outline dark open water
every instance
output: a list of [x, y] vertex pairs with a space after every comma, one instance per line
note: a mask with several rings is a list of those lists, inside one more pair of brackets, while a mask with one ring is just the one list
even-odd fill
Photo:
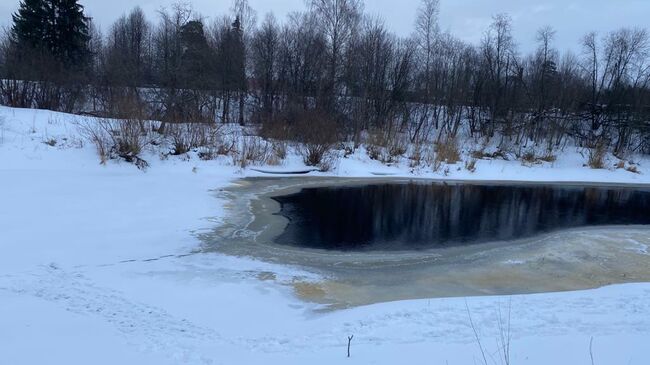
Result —
[[283, 234], [275, 239], [280, 244], [319, 249], [351, 251], [374, 250], [415, 250], [522, 238], [561, 229], [603, 225], [650, 225], [650, 191], [620, 188], [568, 187], [551, 186], [457, 185], [414, 183], [394, 183], [362, 186], [307, 188], [295, 194], [275, 198], [282, 206], [280, 214], [288, 218], [290, 222]]

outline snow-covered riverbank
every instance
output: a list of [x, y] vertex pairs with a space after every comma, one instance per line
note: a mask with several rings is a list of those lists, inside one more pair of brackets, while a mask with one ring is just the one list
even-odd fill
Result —
[[[0, 108], [0, 337], [0, 364], [49, 364], [269, 364], [330, 364], [346, 360], [347, 335], [353, 335], [351, 364], [390, 364], [398, 362], [454, 364], [483, 363], [483, 358], [469, 320], [468, 308], [490, 362], [500, 363], [497, 347], [499, 308], [503, 317], [511, 307], [511, 362], [531, 364], [566, 363], [590, 363], [589, 342], [593, 336], [593, 354], [597, 364], [644, 364], [648, 361], [645, 346], [650, 338], [650, 284], [630, 284], [580, 292], [503, 297], [463, 298], [394, 302], [323, 314], [317, 305], [300, 301], [288, 283], [314, 275], [301, 269], [211, 253], [198, 253], [201, 243], [196, 235], [214, 228], [230, 209], [216, 192], [242, 177], [261, 174], [231, 166], [232, 160], [203, 161], [195, 157], [160, 159], [154, 150], [145, 157], [151, 166], [145, 173], [126, 163], [109, 162], [106, 166], [100, 166], [93, 146], [82, 139], [70, 115], [41, 111]], [[650, 160], [638, 160], [642, 175], [620, 170], [593, 170], [583, 167], [585, 159], [576, 151], [568, 151], [554, 163], [527, 167], [516, 161], [478, 161], [476, 173], [450, 168], [448, 175], [418, 171], [417, 177], [465, 179], [610, 182], [637, 184], [650, 184]], [[408, 167], [387, 167], [369, 159], [361, 152], [341, 161], [333, 174], [343, 176], [409, 175]], [[280, 168], [301, 167], [296, 156]]]

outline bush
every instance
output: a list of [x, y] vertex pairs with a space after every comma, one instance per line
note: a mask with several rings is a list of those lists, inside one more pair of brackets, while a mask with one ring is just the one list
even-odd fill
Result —
[[537, 160], [537, 158], [534, 151], [530, 150], [526, 152], [521, 156], [522, 163], [523, 162], [529, 164], [534, 164]]
[[249, 136], [243, 136], [239, 144], [240, 148], [239, 153], [235, 155], [235, 164], [243, 168], [245, 168], [250, 165], [261, 164], [265, 164], [271, 159], [272, 153], [272, 147], [269, 142], [266, 141], [259, 137]]
[[591, 148], [589, 151], [588, 166], [593, 169], [603, 169], [605, 165], [606, 148], [602, 143], [594, 148]]
[[436, 150], [436, 161], [440, 163], [445, 162], [448, 164], [455, 164], [461, 160], [460, 151], [456, 139], [450, 138], [442, 142], [438, 142]]
[[473, 173], [476, 171], [476, 165], [477, 161], [476, 159], [472, 159], [472, 160], [466, 162], [465, 164], [465, 168], [469, 171]]
[[421, 144], [417, 143], [413, 146], [413, 147], [412, 151], [409, 157], [409, 167], [414, 168], [415, 168], [421, 165], [423, 156], [422, 155], [422, 148]]
[[114, 148], [119, 156], [128, 160], [139, 156], [146, 144], [146, 130], [141, 121], [125, 119], [117, 121], [115, 124], [105, 123], [105, 128], [109, 128], [113, 143]]
[[308, 166], [317, 166], [322, 169], [331, 169], [335, 157], [332, 153], [333, 147], [337, 140], [337, 128], [336, 121], [323, 112], [314, 110], [312, 111], [305, 111], [296, 122], [295, 129], [295, 134], [298, 141], [302, 142], [299, 151], [303, 158], [303, 162]]
[[282, 161], [282, 160], [286, 159], [287, 155], [287, 144], [284, 142], [274, 142], [272, 146], [273, 151], [275, 155], [278, 159]]
[[293, 138], [291, 125], [293, 121], [293, 113], [286, 113], [283, 115], [277, 116], [271, 120], [263, 123], [260, 129], [259, 133], [263, 138], [276, 140], [283, 141], [291, 140]]
[[216, 124], [196, 123], [184, 123], [182, 124], [170, 124], [165, 131], [166, 135], [170, 137], [173, 145], [172, 155], [181, 155], [187, 153], [193, 149], [210, 145], [216, 139], [212, 138], [219, 134], [219, 128]]
[[369, 134], [367, 146], [368, 155], [371, 159], [380, 161], [383, 163], [393, 163], [398, 161], [408, 150], [408, 143], [405, 137], [398, 133], [393, 133], [389, 130], [372, 130]]
[[306, 143], [300, 147], [300, 152], [303, 158], [303, 162], [308, 166], [319, 166], [324, 160], [331, 148], [329, 145], [312, 143]]
[[542, 162], [552, 163], [556, 161], [557, 160], [557, 156], [552, 153], [552, 151], [547, 151], [546, 154], [540, 157], [539, 156], [539, 160], [544, 161]]
[[79, 124], [79, 128], [82, 135], [88, 140], [96, 146], [98, 154], [100, 158], [100, 163], [105, 164], [107, 160], [120, 158], [128, 162], [133, 163], [140, 169], [144, 169], [148, 167], [148, 163], [139, 156], [147, 143], [148, 131], [151, 130], [148, 122], [140, 120], [128, 119], [118, 120], [102, 119], [98, 118], [93, 121], [88, 121]]
[[475, 150], [470, 153], [472, 158], [478, 160], [490, 157], [490, 155], [486, 154], [484, 150]]
[[110, 132], [101, 126], [101, 120], [97, 119], [96, 121], [87, 121], [79, 123], [78, 127], [81, 135], [87, 140], [95, 146], [100, 160], [100, 164], [105, 164], [110, 157], [109, 154], [111, 141], [110, 136]]
[[547, 150], [544, 155], [538, 155], [533, 148], [523, 153], [519, 158], [522, 162], [523, 165], [527, 165], [540, 164], [543, 162], [552, 163], [556, 161], [556, 157], [551, 150]]

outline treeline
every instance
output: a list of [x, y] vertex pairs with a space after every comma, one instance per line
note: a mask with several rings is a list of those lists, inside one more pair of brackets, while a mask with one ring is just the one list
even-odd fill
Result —
[[450, 141], [460, 137], [520, 146], [537, 145], [553, 150], [570, 142], [594, 149], [609, 149], [618, 156], [639, 152], [650, 153], [650, 37], [645, 29], [622, 29], [606, 34], [585, 34], [575, 51], [562, 54], [554, 47], [555, 32], [550, 26], [540, 29], [535, 40], [538, 49], [530, 54], [521, 54], [514, 39], [511, 19], [505, 14], [495, 15], [480, 44], [468, 44], [439, 29], [439, 0], [422, 0], [411, 37], [398, 37], [388, 29], [382, 20], [364, 14], [363, 0], [308, 0], [306, 11], [293, 13], [281, 23], [269, 13], [260, 22], [246, 0], [234, 0], [231, 13], [207, 19], [182, 3], [160, 11], [154, 23], [138, 7], [121, 17], [103, 35], [83, 13], [83, 8], [75, 0], [24, 0], [13, 17], [14, 25], [3, 40], [0, 59], [2, 104], [19, 107], [32, 107], [122, 117], [138, 115], [168, 124], [188, 122], [258, 124], [265, 135], [276, 138], [327, 138], [361, 143], [372, 136], [374, 143], [388, 145], [401, 138], [415, 144]]

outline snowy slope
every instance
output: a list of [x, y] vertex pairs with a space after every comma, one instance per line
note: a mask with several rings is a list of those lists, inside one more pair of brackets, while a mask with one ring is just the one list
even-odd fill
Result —
[[[650, 339], [650, 284], [631, 284], [580, 292], [502, 297], [438, 299], [388, 303], [334, 312], [320, 312], [317, 305], [298, 300], [288, 284], [298, 277], [313, 276], [304, 270], [216, 254], [196, 253], [200, 243], [195, 234], [214, 227], [229, 209], [213, 192], [242, 177], [260, 175], [219, 162], [205, 162], [196, 158], [160, 160], [154, 150], [146, 156], [151, 166], [145, 173], [126, 163], [111, 162], [106, 166], [99, 165], [93, 146], [82, 140], [73, 122], [78, 117], [44, 111], [0, 108], [0, 305], [0, 364], [331, 364], [346, 361], [347, 335], [353, 335], [351, 364], [433, 363], [468, 364], [484, 362], [470, 320], [470, 315], [484, 347], [488, 363], [503, 364], [498, 352], [499, 322], [511, 309], [511, 364], [590, 363], [589, 344], [593, 336], [593, 355], [597, 364], [648, 364], [647, 344]], [[650, 175], [618, 171], [586, 169], [579, 152], [570, 151], [555, 163], [526, 168], [517, 162], [479, 161], [477, 173], [451, 170], [448, 178], [471, 179], [650, 183]], [[372, 176], [377, 173], [410, 175], [407, 167], [385, 167], [359, 153], [341, 161], [334, 174], [349, 176]], [[441, 174], [419, 171], [418, 177], [445, 178]], [[300, 168], [298, 158], [292, 158], [283, 168]], [[55, 146], [43, 143], [55, 139]]]

